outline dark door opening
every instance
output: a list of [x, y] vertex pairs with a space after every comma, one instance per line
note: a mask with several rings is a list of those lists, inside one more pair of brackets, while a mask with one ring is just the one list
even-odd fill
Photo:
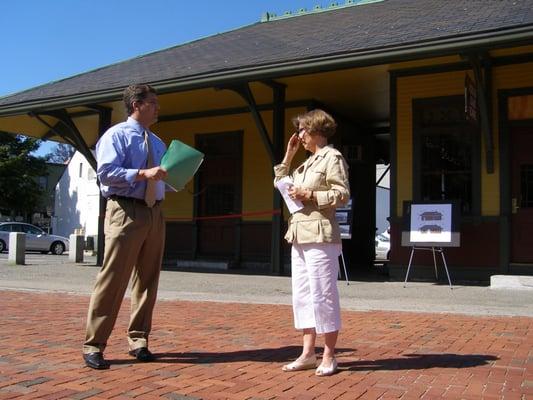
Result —
[[531, 150], [533, 147], [533, 127], [516, 127], [511, 129], [511, 193], [512, 197], [511, 202], [512, 209], [511, 226], [511, 261], [514, 263], [533, 263], [533, 237], [532, 233], [533, 221], [533, 154]]
[[241, 217], [229, 217], [241, 214], [242, 138], [242, 134], [239, 132], [196, 135], [196, 147], [205, 154], [204, 162], [201, 166], [197, 175], [197, 183], [199, 191], [196, 201], [197, 231], [197, 258], [214, 258], [230, 260], [239, 260], [239, 239], [238, 230], [241, 221]]

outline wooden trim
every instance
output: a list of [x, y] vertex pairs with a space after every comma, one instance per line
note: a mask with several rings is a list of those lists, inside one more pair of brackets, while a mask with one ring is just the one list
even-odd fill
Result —
[[463, 62], [449, 63], [407, 68], [403, 69], [390, 70], [391, 77], [399, 78], [420, 75], [434, 74], [439, 73], [452, 72], [464, 70], [471, 70], [471, 65], [466, 61]]
[[[158, 116], [158, 122], [169, 122], [181, 120], [194, 119], [223, 116], [241, 114], [248, 114], [250, 111], [249, 107], [231, 107], [229, 108], [206, 110], [195, 112], [182, 113]], [[304, 100], [285, 102], [285, 109], [303, 107], [307, 107], [315, 102], [312, 98]], [[275, 103], [271, 103], [269, 104], [261, 104], [256, 106], [258, 111], [272, 111], [275, 107]]]
[[[448, 63], [399, 69], [395, 69], [390, 71], [391, 76], [400, 77], [406, 77], [420, 75], [432, 74], [458, 71], [463, 70], [471, 70], [472, 68], [471, 64], [467, 61], [460, 61], [462, 62]], [[533, 62], [533, 53], [527, 53], [523, 54], [497, 57], [491, 57], [491, 63], [493, 67], [510, 65]], [[483, 61], [482, 66], [486, 68], [486, 64]]]
[[498, 66], [511, 65], [525, 63], [533, 62], [533, 53], [526, 53], [522, 54], [519, 54], [506, 56], [496, 57], [492, 59], [493, 66]]
[[391, 73], [390, 80], [390, 91], [389, 95], [390, 99], [390, 106], [389, 104], [390, 112], [390, 175], [389, 214], [389, 218], [398, 218], [397, 209], [398, 194], [397, 185], [398, 185], [397, 178], [398, 159], [397, 158], [397, 142], [398, 144], [397, 135], [397, 76]]

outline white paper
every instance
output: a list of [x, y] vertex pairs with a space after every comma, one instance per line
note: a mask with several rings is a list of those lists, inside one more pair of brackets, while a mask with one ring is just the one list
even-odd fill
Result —
[[424, 242], [449, 243], [452, 239], [452, 204], [411, 204], [411, 223], [410, 242]]
[[280, 192], [290, 213], [292, 214], [300, 210], [304, 207], [302, 202], [298, 200], [294, 200], [290, 198], [288, 191], [294, 184], [292, 180], [289, 176], [287, 176], [276, 182], [276, 186]]

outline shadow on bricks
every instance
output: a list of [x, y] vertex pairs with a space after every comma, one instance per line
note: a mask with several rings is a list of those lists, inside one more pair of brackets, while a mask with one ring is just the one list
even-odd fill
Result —
[[[260, 362], [264, 362], [268, 363], [275, 362], [279, 363], [294, 360], [301, 352], [301, 346], [284, 346], [286, 347], [256, 349], [227, 352], [176, 352], [154, 353], [155, 358], [154, 363], [166, 363], [170, 364], [174, 363], [187, 364], [205, 364], [228, 363], [244, 361]], [[137, 360], [127, 359], [108, 359], [108, 363], [117, 365], [122, 364], [133, 364], [138, 362]], [[335, 352], [339, 355], [343, 353], [353, 353], [356, 349], [344, 348], [338, 348]], [[317, 346], [317, 355], [322, 354], [323, 348]]]
[[486, 365], [491, 361], [497, 360], [500, 358], [490, 355], [483, 355], [437, 354], [406, 354], [404, 358], [394, 358], [375, 360], [367, 360], [339, 363], [339, 367], [344, 370], [355, 371], [395, 370], [411, 370], [437, 368], [467, 368]]

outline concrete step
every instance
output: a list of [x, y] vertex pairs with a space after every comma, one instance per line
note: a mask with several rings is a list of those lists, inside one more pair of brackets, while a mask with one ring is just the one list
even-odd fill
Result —
[[533, 290], [533, 276], [507, 275], [492, 275], [490, 282], [491, 282], [490, 287], [492, 289], [505, 289], [528, 290]]

